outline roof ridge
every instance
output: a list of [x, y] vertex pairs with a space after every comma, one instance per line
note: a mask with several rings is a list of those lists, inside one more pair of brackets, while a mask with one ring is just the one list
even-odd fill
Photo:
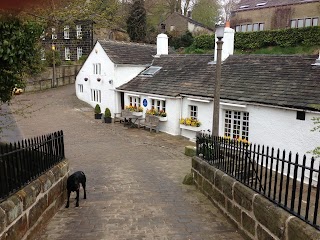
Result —
[[118, 41], [107, 39], [98, 39], [97, 41], [101, 43], [106, 42], [114, 43], [119, 44], [123, 44], [135, 46], [149, 46], [156, 47], [156, 45], [155, 44], [141, 43], [130, 42], [124, 41]]

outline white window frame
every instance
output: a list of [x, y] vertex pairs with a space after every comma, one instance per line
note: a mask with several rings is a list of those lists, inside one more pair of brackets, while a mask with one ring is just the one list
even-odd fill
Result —
[[253, 24], [247, 24], [247, 31], [249, 32], [253, 31]]
[[52, 30], [52, 39], [57, 39], [57, 35], [56, 30], [55, 28], [50, 29]]
[[77, 60], [78, 60], [82, 57], [83, 51], [82, 52], [82, 47], [77, 47]]
[[78, 89], [80, 93], [83, 93], [83, 84], [78, 84]]
[[82, 39], [82, 29], [81, 25], [76, 25], [76, 35], [77, 39]]
[[312, 26], [312, 18], [306, 18], [305, 21], [305, 27], [308, 27]]
[[141, 106], [141, 98], [136, 96], [130, 96], [129, 94], [129, 104], [130, 106], [139, 107]]
[[93, 63], [93, 74], [97, 75], [101, 75], [101, 63]]
[[198, 119], [198, 106], [196, 105], [189, 105], [189, 117], [196, 120]]
[[64, 39], [70, 39], [70, 29], [69, 25], [65, 25], [67, 26], [64, 26]]
[[297, 26], [297, 19], [292, 19], [290, 22], [290, 27], [292, 28], [296, 28]]
[[155, 99], [151, 99], [151, 109], [154, 109], [158, 111], [158, 112], [162, 111], [166, 112], [166, 102], [165, 100]]
[[71, 60], [71, 56], [70, 49], [69, 47], [65, 47], [65, 60], [69, 60], [67, 61]]
[[224, 109], [224, 135], [233, 139], [237, 139], [239, 138], [249, 140], [249, 112], [247, 112], [243, 111], [226, 109], [225, 111]]
[[262, 23], [259, 23], [259, 31], [263, 31], [264, 29], [264, 25], [266, 24]]
[[91, 101], [99, 103], [101, 103], [101, 90], [97, 89], [91, 89]]

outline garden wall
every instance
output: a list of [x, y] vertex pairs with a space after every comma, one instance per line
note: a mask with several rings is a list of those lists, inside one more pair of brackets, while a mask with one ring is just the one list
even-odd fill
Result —
[[252, 190], [226, 174], [210, 165], [198, 157], [192, 157], [192, 171], [194, 182], [197, 188], [203, 193], [231, 219], [238, 227], [241, 231], [251, 239], [261, 239], [296, 240], [306, 239], [311, 240], [320, 240], [320, 232], [313, 227], [279, 207], [261, 195]]
[[[30, 77], [27, 79], [27, 83], [25, 89], [26, 92], [43, 90], [45, 89], [52, 88], [53, 71], [53, 67], [49, 67], [43, 72], [35, 76]], [[55, 71], [56, 75], [56, 87], [70, 84], [74, 84], [77, 74], [81, 67], [81, 65], [65, 65], [63, 66], [57, 66]]]
[[39, 233], [39, 232], [55, 214], [60, 209], [66, 198], [66, 181], [68, 176], [69, 166], [69, 162], [65, 160], [55, 166], [50, 170], [39, 177], [21, 190], [11, 196], [0, 204], [0, 240], [18, 240], [22, 239], [25, 240], [34, 239], [35, 234]]

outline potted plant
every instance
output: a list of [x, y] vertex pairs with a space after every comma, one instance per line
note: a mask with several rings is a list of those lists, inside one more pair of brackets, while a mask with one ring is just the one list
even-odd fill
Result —
[[95, 115], [95, 119], [101, 119], [102, 115], [100, 105], [98, 104], [96, 104], [94, 111]]
[[112, 123], [111, 113], [109, 108], [107, 108], [105, 109], [104, 118], [104, 122], [107, 123]]

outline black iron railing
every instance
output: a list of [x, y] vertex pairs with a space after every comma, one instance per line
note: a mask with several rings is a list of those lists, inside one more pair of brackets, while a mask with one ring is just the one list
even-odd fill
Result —
[[24, 140], [20, 142], [0, 145], [0, 201], [19, 190], [33, 180], [64, 159], [64, 146], [63, 131], [53, 133], [30, 139]]
[[320, 229], [319, 203], [320, 185], [320, 166], [316, 166], [314, 157], [307, 161], [305, 154], [301, 159], [298, 154], [293, 156], [291, 152], [287, 153], [278, 149], [271, 148], [254, 144], [245, 143], [241, 141], [228, 139], [221, 137], [213, 137], [207, 133], [197, 133], [197, 155], [212, 165], [226, 173], [252, 189], [268, 198], [269, 200], [318, 229]]

